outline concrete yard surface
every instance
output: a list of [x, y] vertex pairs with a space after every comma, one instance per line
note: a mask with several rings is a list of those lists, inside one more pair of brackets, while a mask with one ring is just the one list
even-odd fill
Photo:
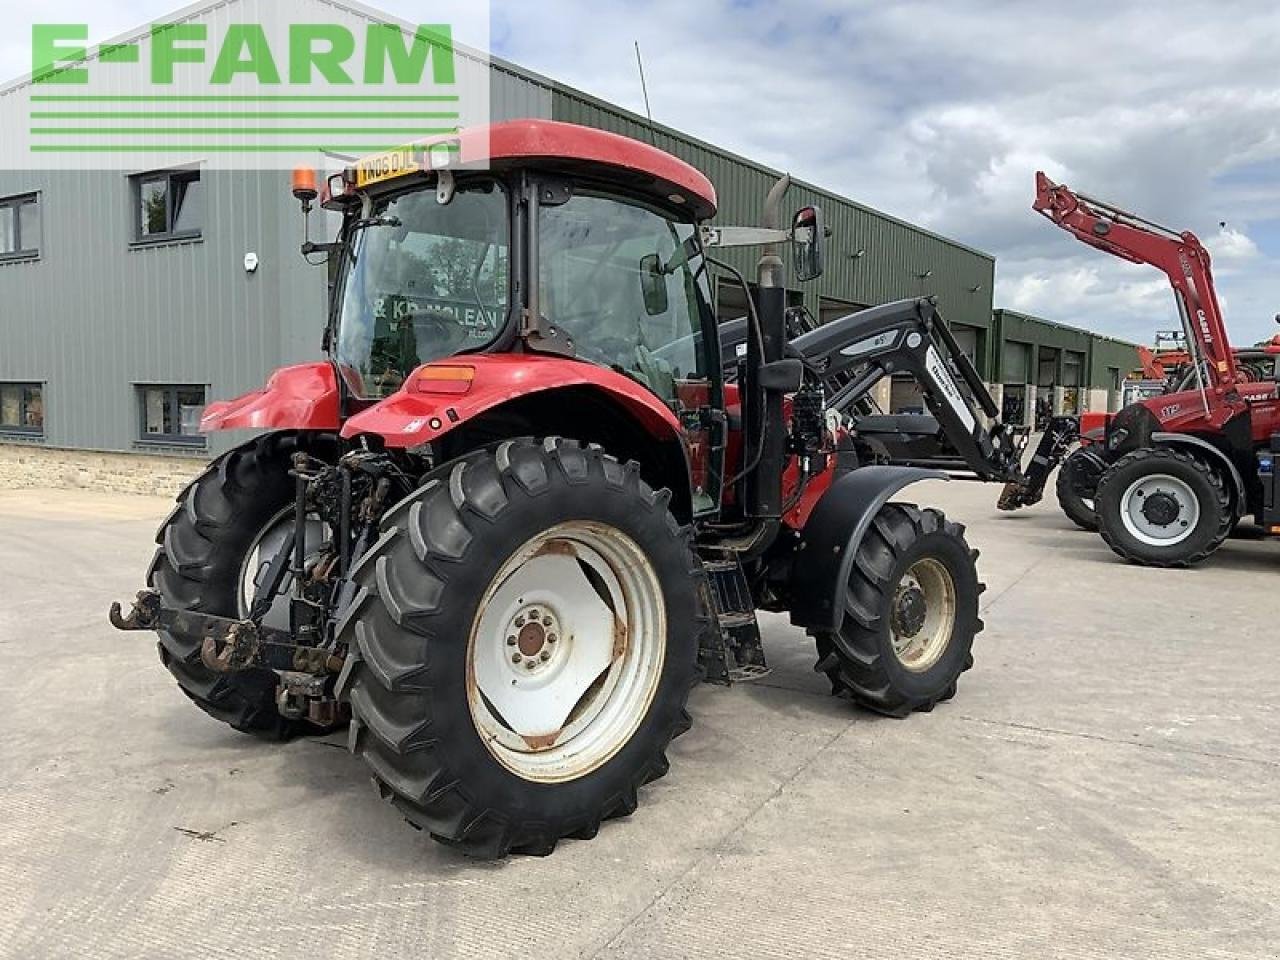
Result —
[[671, 774], [643, 791], [636, 815], [606, 824], [594, 841], [564, 841], [552, 857], [471, 863], [412, 830], [375, 793], [343, 735], [268, 745], [224, 728], [191, 706], [158, 662], [151, 634], [117, 634], [105, 620], [110, 600], [127, 600], [140, 587], [167, 502], [153, 498], [57, 491], [0, 491], [0, 698], [6, 716], [0, 737], [0, 953], [4, 958], [487, 957], [997, 958], [1274, 957], [1280, 954], [1280, 675], [1275, 618], [1280, 544], [1238, 536], [1198, 570], [1155, 571], [1121, 564], [1096, 535], [1075, 530], [1051, 500], [1014, 516], [997, 513], [995, 485], [927, 482], [902, 498], [943, 507], [981, 551], [985, 627], [956, 700], [903, 721], [879, 719], [828, 696], [808, 639], [777, 616], [764, 625], [773, 674], [759, 683], [693, 692], [694, 729], [673, 745]]

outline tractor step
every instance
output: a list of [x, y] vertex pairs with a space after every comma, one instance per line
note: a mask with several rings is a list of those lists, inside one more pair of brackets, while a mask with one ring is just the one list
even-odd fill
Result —
[[713, 561], [704, 561], [704, 567], [708, 573], [730, 573], [741, 568], [737, 560], [715, 560]]
[[702, 659], [707, 681], [728, 684], [758, 679], [769, 673], [761, 641], [753, 596], [744, 571], [736, 555], [719, 554], [703, 558], [703, 566], [708, 575], [712, 603], [715, 609], [717, 629], [710, 648], [702, 650]]

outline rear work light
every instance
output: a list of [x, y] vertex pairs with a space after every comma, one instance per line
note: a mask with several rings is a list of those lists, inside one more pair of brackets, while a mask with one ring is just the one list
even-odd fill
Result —
[[425, 393], [460, 395], [466, 393], [470, 390], [475, 377], [475, 371], [473, 366], [432, 365], [420, 369], [416, 376], [414, 388], [416, 392]]

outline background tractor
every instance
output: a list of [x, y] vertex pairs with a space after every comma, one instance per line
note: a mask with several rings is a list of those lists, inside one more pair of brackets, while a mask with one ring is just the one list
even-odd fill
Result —
[[[1059, 498], [1078, 507], [1081, 525], [1094, 524], [1113, 551], [1130, 562], [1161, 567], [1194, 565], [1215, 552], [1243, 516], [1252, 515], [1268, 534], [1280, 534], [1280, 514], [1272, 459], [1280, 441], [1280, 399], [1266, 349], [1241, 353], [1231, 347], [1214, 286], [1209, 253], [1193, 233], [1173, 231], [1110, 204], [1055, 184], [1039, 172], [1034, 209], [1087, 244], [1130, 261], [1154, 265], [1168, 275], [1183, 326], [1186, 352], [1183, 370], [1173, 390], [1132, 403], [1114, 415], [1092, 414], [1084, 425], [1075, 418], [1054, 418], [1022, 480], [1007, 484], [999, 505], [1012, 510], [1037, 500], [1050, 472], [1060, 461]], [[1074, 442], [1083, 437], [1086, 442], [1068, 456]]]
[[[825, 233], [820, 209], [804, 208], [784, 227], [779, 214], [786, 178], [770, 192], [761, 228], [710, 227], [716, 192], [702, 173], [660, 150], [607, 132], [547, 121], [518, 121], [361, 160], [317, 190], [314, 175], [300, 172], [294, 190], [307, 212], [316, 200], [343, 217], [337, 240], [303, 247], [330, 260], [336, 278], [322, 361], [278, 370], [263, 389], [205, 410], [203, 430], [253, 429], [262, 433], [219, 459], [188, 487], [161, 529], [147, 585], [127, 617], [113, 607], [117, 627], [158, 631], [161, 659], [197, 706], [237, 729], [274, 736], [330, 730], [350, 721], [350, 748], [365, 760], [380, 790], [415, 825], [475, 856], [549, 852], [562, 837], [592, 837], [604, 819], [632, 812], [641, 786], [667, 772], [666, 746], [690, 725], [686, 701], [699, 678], [728, 683], [767, 673], [756, 611], [780, 611], [811, 634], [834, 691], [876, 712], [901, 717], [953, 697], [979, 629], [976, 557], [961, 528], [936, 510], [890, 501], [906, 485], [940, 472], [877, 463], [846, 417], [888, 371], [913, 371], [951, 444], [986, 479], [1016, 479], [1024, 437], [983, 421], [996, 407], [927, 299], [900, 301], [787, 335], [783, 245], [800, 282], [820, 274]], [[764, 246], [741, 340], [726, 360], [708, 292], [712, 247]]]

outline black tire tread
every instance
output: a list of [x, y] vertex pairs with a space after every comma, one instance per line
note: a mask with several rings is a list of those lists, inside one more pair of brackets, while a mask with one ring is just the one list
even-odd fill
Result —
[[[443, 601], [448, 576], [464, 564], [474, 525], [491, 523], [517, 487], [535, 497], [547, 488], [552, 468], [572, 485], [593, 477], [636, 496], [647, 510], [663, 512], [670, 534], [685, 546], [690, 578], [707, 576], [693, 549], [690, 529], [680, 527], [667, 508], [669, 493], [652, 491], [641, 479], [637, 463], [621, 463], [597, 447], [551, 437], [543, 441], [512, 440], [444, 466], [412, 496], [391, 509], [383, 519], [383, 536], [354, 571], [361, 593], [338, 627], [338, 640], [349, 645], [349, 668], [339, 682], [339, 692], [352, 703], [349, 748], [366, 761], [379, 792], [414, 826], [472, 857], [497, 858], [513, 853], [548, 855], [562, 838], [593, 838], [602, 821], [634, 812], [640, 787], [665, 775], [670, 765], [664, 753], [671, 740], [688, 730], [692, 720], [683, 708], [625, 789], [607, 799], [586, 819], [541, 822], [513, 821], [472, 795], [437, 749], [432, 727], [430, 618]], [[411, 585], [397, 580], [391, 558], [412, 551], [420, 574]], [[701, 677], [695, 660], [684, 675], [684, 702]], [[426, 657], [404, 652], [405, 634], [418, 638]], [[704, 633], [714, 629], [705, 610], [697, 625], [701, 647]], [[541, 456], [512, 456], [517, 447], [540, 451]]]
[[1057, 474], [1055, 489], [1059, 505], [1065, 516], [1081, 529], [1090, 532], [1097, 532], [1099, 527], [1095, 512], [1087, 506], [1071, 487], [1065, 461]]
[[[956, 677], [934, 697], [911, 697], [895, 687], [885, 665], [879, 639], [883, 616], [877, 612], [886, 608], [885, 599], [895, 558], [922, 536], [939, 533], [960, 540], [966, 555], [976, 560], [977, 552], [967, 546], [962, 525], [949, 521], [939, 510], [894, 502], [881, 509], [859, 546], [846, 596], [844, 624], [839, 631], [812, 631], [819, 655], [814, 670], [828, 675], [834, 695], [844, 697], [873, 712], [901, 719], [913, 712], [930, 712], [936, 704], [953, 698], [956, 692]], [[974, 660], [970, 652], [962, 663], [961, 672], [971, 668]], [[983, 622], [975, 617], [973, 629], [975, 635], [983, 629]]]
[[[291, 453], [320, 445], [317, 435], [290, 432], [261, 435], [215, 460], [179, 493], [175, 507], [157, 531], [158, 547], [147, 577], [148, 585], [160, 592], [166, 606], [224, 616], [236, 614], [227, 605], [238, 585], [224, 582], [227, 559], [222, 555], [227, 538], [246, 535], [242, 522], [246, 511], [266, 490], [293, 483], [286, 474]], [[317, 733], [315, 726], [281, 717], [275, 705], [276, 678], [269, 669], [219, 675], [207, 669], [200, 660], [201, 636], [161, 632], [158, 648], [161, 661], [178, 682], [180, 688], [202, 711], [240, 731], [272, 739], [283, 739], [302, 732]]]
[[1237, 520], [1231, 504], [1231, 497], [1220, 474], [1206, 462], [1184, 450], [1173, 447], [1144, 447], [1125, 455], [1104, 473], [1099, 483], [1097, 503], [1102, 499], [1106, 491], [1119, 475], [1122, 468], [1134, 463], [1174, 462], [1188, 466], [1206, 479], [1214, 490], [1218, 517], [1218, 524], [1213, 536], [1203, 548], [1183, 557], [1168, 561], [1156, 560], [1135, 555], [1105, 523], [1099, 523], [1099, 532], [1111, 550], [1127, 562], [1157, 568], [1183, 568], [1193, 566], [1205, 560], [1220, 547], [1230, 534]]

